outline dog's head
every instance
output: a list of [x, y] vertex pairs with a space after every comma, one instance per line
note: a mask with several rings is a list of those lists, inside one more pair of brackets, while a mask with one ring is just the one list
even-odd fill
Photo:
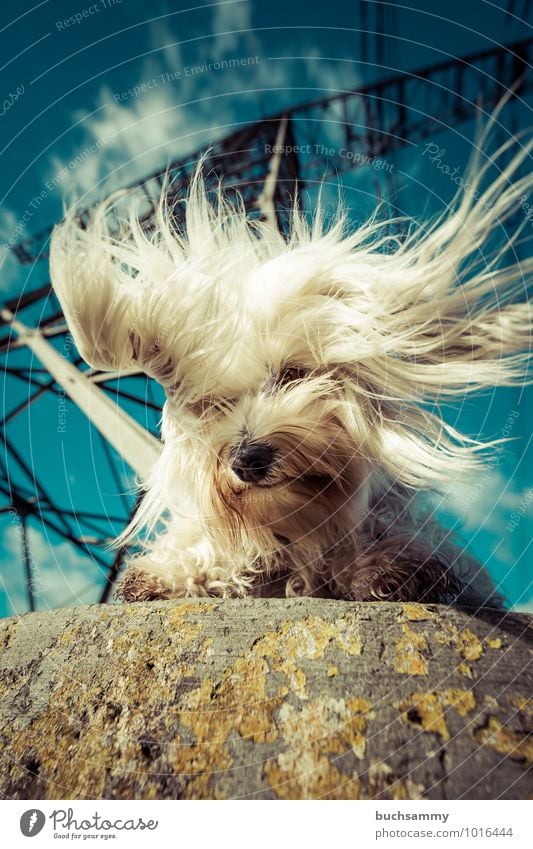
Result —
[[[370, 399], [358, 391], [353, 368], [335, 356], [334, 348], [339, 335], [338, 314], [343, 299], [322, 291], [314, 269], [303, 252], [299, 258], [309, 277], [300, 291], [271, 291], [266, 302], [246, 298], [240, 304], [238, 322], [227, 316], [221, 320], [222, 337], [207, 339], [198, 328], [199, 343], [204, 349], [205, 361], [196, 365], [194, 381], [184, 374], [165, 406], [163, 434], [168, 445], [176, 441], [183, 477], [193, 481], [203, 515], [222, 518], [235, 530], [243, 521], [247, 528], [269, 532], [283, 540], [299, 540], [317, 531], [323, 534], [326, 524], [337, 519], [342, 526], [348, 510], [354, 527], [367, 505], [373, 459], [379, 452], [378, 419]], [[266, 263], [251, 271], [242, 291], [265, 286], [277, 263]]]
[[355, 528], [365, 513], [374, 488], [391, 479], [415, 487], [447, 477], [451, 468], [471, 463], [479, 446], [444, 424], [435, 407], [440, 399], [489, 385], [513, 383], [521, 374], [523, 359], [511, 355], [527, 343], [528, 317], [524, 305], [499, 306], [496, 288], [520, 280], [521, 270], [514, 267], [491, 279], [471, 265], [468, 279], [461, 278], [467, 259], [488, 235], [487, 215], [495, 220], [511, 204], [504, 191], [490, 213], [482, 197], [477, 207], [467, 195], [447, 222], [403, 238], [383, 234], [383, 225], [375, 220], [349, 234], [342, 219], [326, 232], [318, 216], [311, 227], [296, 213], [288, 241], [266, 224], [250, 222], [242, 210], [227, 207], [221, 197], [213, 207], [197, 178], [187, 200], [186, 235], [175, 232], [170, 211], [161, 205], [153, 234], [146, 234], [134, 222], [120, 239], [109, 234], [104, 207], [84, 231], [71, 216], [53, 235], [52, 279], [81, 353], [96, 368], [127, 372], [144, 371], [164, 385], [167, 395], [163, 419], [164, 456], [157, 473], [167, 506], [173, 501], [179, 480], [188, 481], [207, 527], [233, 531], [241, 525], [289, 542], [349, 526]]

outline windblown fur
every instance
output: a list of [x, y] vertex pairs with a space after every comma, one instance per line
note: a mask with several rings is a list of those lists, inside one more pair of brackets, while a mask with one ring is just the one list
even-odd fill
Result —
[[530, 311], [523, 294], [531, 274], [533, 259], [505, 265], [526, 222], [523, 218], [510, 241], [503, 227], [532, 186], [533, 177], [517, 177], [519, 166], [530, 155], [531, 145], [498, 170], [497, 178], [483, 190], [489, 166], [474, 158], [468, 184], [447, 213], [429, 227], [408, 225], [402, 237], [390, 236], [377, 217], [350, 233], [343, 215], [326, 231], [319, 211], [311, 225], [295, 210], [289, 239], [224, 202], [221, 192], [214, 204], [208, 199], [198, 170], [186, 200], [186, 230], [180, 234], [173, 225], [171, 211], [162, 202], [154, 231], [147, 235], [133, 215], [119, 235], [109, 233], [106, 203], [83, 230], [71, 214], [54, 232], [51, 255], [52, 281], [81, 354], [94, 368], [125, 373], [143, 371], [160, 382], [167, 392], [162, 421], [162, 453], [148, 482], [142, 506], [120, 542], [142, 535], [142, 552], [131, 557], [117, 594], [127, 600], [209, 595], [318, 595], [365, 600], [380, 599], [488, 603], [496, 598], [485, 571], [452, 542], [415, 495], [421, 490], [442, 488], [458, 471], [477, 467], [484, 445], [455, 431], [439, 416], [438, 403], [490, 387], [522, 384], [530, 340]]

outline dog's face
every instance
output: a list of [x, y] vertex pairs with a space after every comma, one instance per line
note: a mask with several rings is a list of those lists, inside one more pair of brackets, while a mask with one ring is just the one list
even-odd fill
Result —
[[[377, 432], [374, 406], [359, 392], [353, 365], [334, 355], [344, 350], [354, 328], [342, 324], [343, 312], [348, 310], [346, 288], [321, 271], [324, 255], [303, 250], [267, 262], [236, 280], [240, 293], [237, 315], [228, 310], [232, 293], [219, 292], [220, 314], [211, 313], [208, 336], [200, 322], [195, 347], [204, 356], [190, 358], [190, 372], [182, 368], [176, 390], [165, 407], [163, 433], [168, 446], [176, 445], [185, 479], [192, 480], [199, 509], [219, 534], [222, 527], [235, 534], [243, 527], [265, 540], [309, 544], [317, 534], [323, 538], [348, 524], [355, 529], [368, 503], [370, 473]], [[235, 277], [224, 285], [235, 286]]]

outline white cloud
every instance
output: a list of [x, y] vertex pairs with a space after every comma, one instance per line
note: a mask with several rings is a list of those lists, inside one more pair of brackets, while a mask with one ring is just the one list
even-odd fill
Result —
[[522, 613], [533, 614], [533, 597], [527, 601], [513, 606], [513, 611], [515, 612]]
[[[102, 88], [99, 97], [99, 103], [103, 108], [94, 115], [80, 112], [75, 116], [76, 120], [81, 120], [85, 137], [83, 147], [76, 156], [98, 144], [98, 149], [73, 168], [61, 182], [62, 191], [77, 194], [94, 192], [98, 195], [129, 183], [159, 168], [175, 156], [180, 143], [185, 147], [191, 148], [196, 146], [194, 130], [200, 128], [188, 120], [176, 104], [176, 97], [171, 84], [166, 84], [150, 92], [150, 96], [133, 97], [124, 104], [115, 102], [112, 91], [106, 87]], [[51, 161], [52, 175], [62, 173], [66, 163], [55, 156]]]
[[[131, 90], [142, 89], [138, 94], [112, 90], [108, 85], [101, 87], [93, 109], [79, 109], [72, 115], [72, 123], [82, 130], [82, 139], [68, 161], [57, 156], [51, 158], [47, 180], [64, 173], [64, 177], [58, 183], [58, 189], [64, 195], [80, 196], [89, 193], [84, 202], [90, 202], [113, 189], [133, 182], [227, 133], [224, 125], [235, 120], [237, 104], [229, 98], [217, 98], [214, 106], [212, 98], [235, 90], [240, 92], [242, 80], [237, 69], [186, 74], [182, 52], [175, 36], [164, 22], [150, 24], [148, 41], [153, 53], [144, 61], [137, 77], [131, 81]], [[203, 44], [209, 52], [209, 61], [214, 61], [220, 45], [216, 37]], [[233, 7], [223, 5], [215, 9], [215, 19], [224, 20], [225, 10]], [[167, 80], [168, 76], [180, 73], [180, 78]], [[198, 51], [202, 53], [202, 41]]]
[[513, 479], [506, 477], [499, 468], [488, 464], [486, 468], [481, 468], [477, 475], [459, 476], [451, 483], [444, 494], [436, 502], [440, 507], [457, 517], [460, 527], [474, 539], [478, 532], [486, 533], [495, 540], [494, 550], [496, 559], [511, 566], [515, 564], [517, 554], [513, 546], [513, 534], [515, 530], [533, 519], [533, 488], [521, 488]]
[[494, 528], [494, 523], [500, 517], [498, 524], [507, 524], [512, 512], [521, 511], [521, 517], [525, 519], [533, 517], [533, 490], [529, 488], [524, 489], [517, 486], [512, 479], [508, 479], [501, 470], [488, 466], [474, 476], [457, 477], [445, 493], [444, 505], [452, 512], [460, 517], [464, 528], [468, 530], [475, 530], [486, 524]]
[[178, 71], [182, 69], [183, 65], [183, 61], [181, 47], [178, 39], [165, 21], [153, 21], [148, 28], [149, 38], [149, 46], [151, 50], [156, 51], [153, 55], [146, 60], [144, 64], [144, 70], [149, 70], [152, 65], [155, 72], [161, 72], [162, 67], [168, 71]]
[[[108, 85], [102, 86], [92, 109], [79, 109], [72, 115], [72, 125], [81, 130], [82, 137], [69, 160], [55, 156], [51, 160], [47, 179], [65, 173], [56, 190], [69, 197], [89, 194], [82, 202], [89, 203], [118, 187], [124, 186], [227, 134], [248, 108], [251, 121], [263, 111], [261, 89], [276, 90], [279, 109], [303, 97], [293, 93], [291, 84], [297, 79], [325, 94], [352, 87], [357, 83], [353, 64], [326, 61], [316, 47], [299, 44], [287, 51], [302, 59], [269, 59], [261, 53], [260, 45], [252, 30], [251, 5], [247, 0], [217, 4], [210, 11], [210, 36], [189, 46], [186, 60], [176, 35], [164, 21], [156, 21], [147, 27], [147, 45], [153, 51], [143, 62], [136, 77], [131, 79], [131, 88], [145, 86], [140, 93], [124, 97]], [[209, 63], [217, 62], [224, 57], [238, 59], [259, 59], [236, 67], [209, 70]], [[178, 78], [163, 82], [158, 78], [165, 74], [182, 75]], [[196, 63], [196, 73], [186, 73]]]
[[247, 0], [237, 0], [237, 2], [225, 3], [219, 3], [214, 7], [212, 29], [214, 36], [211, 49], [212, 55], [215, 60], [228, 53], [237, 51], [254, 36], [251, 32], [247, 33], [246, 30], [251, 30], [251, 3]]
[[[37, 610], [45, 610], [57, 607], [95, 602], [103, 582], [99, 567], [67, 541], [57, 543], [50, 540], [39, 530], [29, 526], [28, 531], [29, 548], [31, 552], [36, 606]], [[1, 581], [13, 614], [28, 611], [28, 602], [23, 575], [22, 548], [19, 526], [14, 523], [4, 528], [2, 536], [2, 549], [9, 557], [11, 568], [2, 570]]]
[[18, 224], [18, 219], [15, 213], [7, 207], [3, 207], [0, 211], [0, 241], [7, 241], [15, 230]]

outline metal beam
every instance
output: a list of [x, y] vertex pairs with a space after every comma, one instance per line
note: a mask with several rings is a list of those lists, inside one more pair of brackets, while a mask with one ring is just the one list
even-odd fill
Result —
[[161, 444], [133, 418], [107, 396], [78, 369], [63, 356], [46, 340], [38, 329], [30, 328], [15, 318], [9, 311], [4, 309], [1, 314], [3, 321], [10, 322], [13, 330], [17, 333], [19, 341], [27, 345], [69, 397], [87, 416], [104, 437], [137, 473], [145, 480], [161, 453]]
[[272, 227], [278, 229], [278, 221], [275, 204], [276, 189], [278, 182], [281, 166], [284, 156], [284, 150], [288, 124], [288, 116], [284, 115], [280, 121], [275, 141], [273, 154], [271, 160], [269, 169], [264, 184], [263, 189], [258, 199], [258, 206], [265, 220], [270, 223]]
[[26, 586], [28, 598], [29, 609], [32, 613], [35, 609], [35, 600], [33, 588], [33, 583], [32, 562], [31, 551], [29, 543], [27, 525], [27, 515], [23, 513], [19, 515], [22, 533], [21, 536], [21, 541], [23, 552], [23, 558], [25, 566], [26, 582]]

